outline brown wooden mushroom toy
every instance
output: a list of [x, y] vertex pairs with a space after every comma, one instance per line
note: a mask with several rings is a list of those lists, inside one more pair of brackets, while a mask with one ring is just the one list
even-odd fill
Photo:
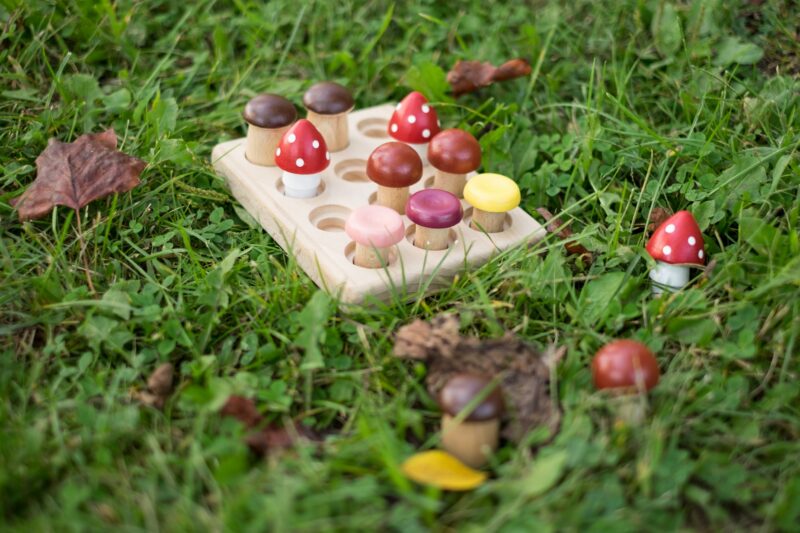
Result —
[[468, 132], [456, 128], [443, 130], [434, 136], [429, 144], [427, 154], [429, 163], [436, 169], [433, 185], [434, 188], [444, 190], [453, 194], [459, 198], [463, 197], [463, 191], [466, 181], [466, 174], [474, 171], [481, 165], [481, 149], [477, 140]]
[[422, 162], [417, 152], [406, 144], [398, 142], [389, 142], [381, 145], [372, 152], [368, 159], [366, 172], [369, 178], [377, 184], [377, 204], [393, 209], [401, 215], [405, 213], [405, 208], [409, 194], [409, 187], [419, 181], [422, 175]]
[[631, 423], [638, 423], [643, 419], [644, 411], [639, 401], [637, 393], [646, 393], [659, 383], [660, 373], [657, 360], [647, 346], [637, 341], [624, 339], [611, 342], [602, 347], [595, 355], [591, 363], [594, 385], [601, 390], [608, 390], [621, 399], [619, 413], [620, 418]]
[[414, 243], [416, 247], [432, 250], [442, 250], [447, 248], [450, 242], [449, 229], [462, 221], [463, 211], [461, 203], [457, 197], [449, 192], [437, 189], [424, 189], [413, 194], [409, 198], [405, 208], [405, 212], [409, 219], [416, 225]]
[[652, 290], [654, 295], [661, 294], [665, 287], [669, 290], [679, 290], [689, 282], [689, 266], [703, 266], [705, 262], [704, 241], [699, 226], [691, 213], [684, 210], [676, 213], [662, 223], [655, 231], [648, 242], [646, 248], [647, 252], [656, 260], [657, 266], [650, 272], [650, 276], [653, 281]]
[[[504, 409], [503, 397], [499, 386], [495, 386], [489, 378], [474, 374], [464, 373], [456, 375], [449, 380], [442, 389], [439, 396], [439, 404], [443, 412], [442, 421], [442, 447], [449, 453], [468, 465], [477, 468], [483, 466], [491, 454], [498, 446], [500, 422]], [[459, 423], [454, 419], [482, 393], [486, 394], [484, 398], [471, 412], [464, 414], [463, 420]], [[494, 386], [494, 388], [486, 395], [487, 389]]]
[[389, 121], [388, 128], [389, 135], [395, 140], [406, 143], [416, 150], [422, 160], [426, 161], [428, 143], [440, 130], [439, 120], [435, 110], [421, 93], [415, 91], [410, 93], [398, 104]]
[[300, 119], [284, 134], [275, 153], [277, 166], [283, 170], [282, 179], [285, 195], [294, 198], [310, 198], [317, 195], [321, 179], [321, 173], [330, 165], [330, 156], [324, 139], [318, 130], [307, 119]]
[[248, 125], [245, 152], [246, 157], [250, 162], [258, 165], [275, 166], [275, 151], [282, 137], [296, 119], [297, 113], [293, 104], [288, 100], [278, 95], [266, 93], [252, 98], [246, 105], [242, 114]]
[[349, 144], [348, 115], [354, 106], [354, 100], [349, 90], [341, 85], [333, 82], [320, 82], [309, 88], [304, 95], [303, 102], [307, 110], [307, 119], [314, 124], [324, 137], [330, 151], [336, 152], [346, 148]]

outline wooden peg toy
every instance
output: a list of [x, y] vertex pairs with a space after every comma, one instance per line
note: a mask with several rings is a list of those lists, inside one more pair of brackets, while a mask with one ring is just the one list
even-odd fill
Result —
[[421, 179], [423, 166], [418, 153], [406, 144], [398, 142], [390, 142], [381, 145], [371, 153], [367, 162], [366, 172], [368, 177], [377, 184], [376, 204], [392, 208], [401, 215], [405, 213], [405, 208], [409, 195], [409, 187], [417, 183]]
[[282, 137], [296, 119], [297, 112], [293, 104], [288, 100], [278, 95], [266, 93], [252, 98], [246, 105], [243, 111], [242, 116], [248, 124], [245, 153], [248, 161], [256, 165], [275, 166], [275, 151]]
[[617, 415], [624, 423], [635, 424], [641, 422], [645, 414], [644, 404], [639, 395], [648, 392], [658, 384], [660, 377], [658, 362], [648, 347], [638, 341], [623, 339], [610, 342], [602, 347], [594, 356], [591, 365], [594, 384], [598, 390], [608, 390], [618, 402]]
[[463, 190], [466, 183], [466, 175], [474, 171], [480, 166], [482, 153], [478, 141], [468, 132], [456, 128], [443, 130], [435, 135], [429, 143], [427, 154], [428, 160], [435, 169], [433, 187], [452, 193], [459, 198], [463, 198]]
[[503, 231], [506, 213], [517, 207], [521, 200], [520, 190], [516, 183], [509, 178], [498, 174], [484, 173], [471, 178], [464, 187], [464, 198], [473, 208], [471, 227], [476, 230], [488, 233], [495, 233]]
[[650, 277], [653, 281], [652, 290], [654, 295], [660, 294], [665, 290], [679, 290], [689, 282], [689, 267], [694, 266], [703, 266], [705, 262], [704, 241], [699, 226], [691, 213], [684, 210], [676, 213], [662, 223], [655, 231], [648, 242], [646, 248], [647, 252], [656, 260], [657, 266], [650, 273]]
[[337, 152], [346, 148], [349, 144], [349, 137], [348, 116], [354, 106], [354, 100], [348, 89], [334, 82], [322, 82], [314, 85], [304, 94], [303, 101], [307, 111], [307, 118], [319, 130], [326, 141], [328, 148], [331, 152]]
[[389, 250], [404, 238], [404, 224], [402, 219], [396, 211], [387, 207], [376, 205], [367, 205], [354, 210], [347, 219], [345, 226], [345, 232], [355, 243], [354, 265], [368, 268], [380, 268], [390, 265]]
[[409, 220], [416, 225], [414, 243], [417, 247], [429, 250], [442, 250], [448, 248], [450, 241], [450, 229], [462, 220], [463, 210], [461, 203], [457, 197], [449, 192], [437, 189], [424, 189], [411, 195], [406, 205], [405, 213]]
[[398, 104], [389, 121], [388, 128], [389, 135], [395, 140], [406, 143], [416, 150], [423, 162], [427, 165], [427, 148], [430, 141], [440, 130], [440, 125], [436, 111], [421, 93], [415, 91], [410, 93]]
[[[471, 467], [480, 468], [486, 463], [488, 458], [497, 448], [499, 439], [500, 419], [504, 410], [503, 396], [499, 386], [492, 384], [492, 380], [480, 375], [465, 373], [456, 375], [449, 380], [442, 389], [439, 396], [439, 404], [443, 412], [441, 425], [442, 447], [449, 453]], [[469, 404], [489, 387], [494, 387], [482, 401], [457, 424], [455, 420]]]
[[330, 155], [327, 149], [325, 141], [319, 131], [307, 119], [301, 119], [284, 134], [275, 153], [277, 166], [283, 171], [282, 178], [285, 195], [294, 198], [309, 198], [317, 196], [321, 180], [321, 174], [328, 166], [330, 162]]

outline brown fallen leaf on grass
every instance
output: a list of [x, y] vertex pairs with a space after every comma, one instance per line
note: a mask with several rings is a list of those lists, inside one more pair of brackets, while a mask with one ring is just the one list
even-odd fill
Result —
[[78, 210], [92, 201], [114, 193], [126, 192], [140, 184], [139, 176], [146, 165], [144, 161], [117, 151], [117, 138], [113, 128], [98, 134], [85, 134], [69, 144], [51, 138], [47, 147], [36, 159], [37, 173], [36, 179], [21, 196], [11, 201], [18, 211], [19, 219], [26, 220], [42, 217], [51, 211], [55, 205], [63, 205]]
[[566, 241], [564, 244], [565, 248], [569, 254], [580, 256], [581, 260], [588, 264], [592, 262], [593, 258], [592, 253], [582, 245], [576, 241], [568, 239], [573, 235], [573, 231], [568, 227], [562, 224], [560, 220], [553, 215], [550, 211], [545, 208], [540, 207], [535, 210], [544, 218], [547, 223], [547, 231], [555, 234], [560, 238]]
[[429, 393], [436, 398], [445, 384], [456, 374], [471, 373], [501, 377], [500, 385], [503, 391], [506, 407], [503, 421], [502, 437], [518, 443], [531, 429], [543, 426], [550, 430], [550, 435], [554, 436], [560, 424], [561, 414], [559, 407], [553, 400], [550, 388], [551, 369], [564, 352], [556, 349], [544, 355], [510, 333], [501, 338], [484, 340], [460, 335], [458, 317], [445, 314], [436, 317], [429, 321], [417, 320], [403, 327], [398, 331], [394, 348], [394, 356], [424, 361], [428, 364], [427, 385]]
[[147, 391], [138, 391], [133, 394], [133, 397], [142, 404], [160, 409], [162, 409], [173, 390], [174, 370], [174, 366], [170, 363], [165, 363], [158, 366], [149, 377], [147, 383]]
[[281, 424], [274, 422], [262, 427], [263, 418], [256, 408], [252, 399], [234, 395], [230, 397], [220, 411], [222, 415], [237, 419], [248, 429], [252, 430], [245, 438], [246, 443], [253, 453], [262, 456], [267, 455], [270, 451], [274, 451], [289, 448], [301, 441], [317, 442], [321, 440], [319, 435], [309, 428], [291, 421]]
[[451, 87], [452, 93], [456, 96], [476, 91], [493, 83], [526, 76], [531, 73], [531, 67], [525, 59], [518, 58], [505, 62], [497, 68], [488, 62], [472, 61], [458, 61], [447, 75], [447, 80]]
[[647, 227], [650, 232], [653, 232], [657, 228], [672, 215], [671, 211], [667, 209], [659, 207], [655, 207], [651, 212], [649, 219], [649, 222]]

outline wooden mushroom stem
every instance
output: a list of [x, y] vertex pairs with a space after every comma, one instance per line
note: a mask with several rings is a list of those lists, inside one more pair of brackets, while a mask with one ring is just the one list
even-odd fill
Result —
[[661, 294], [665, 287], [671, 288], [677, 290], [685, 286], [689, 280], [689, 267], [682, 265], [674, 265], [661, 261], [657, 261], [656, 267], [650, 271], [650, 277], [654, 282], [652, 285], [652, 293], [655, 295]]
[[354, 264], [366, 268], [381, 268], [389, 264], [390, 257], [388, 248], [377, 248], [373, 246], [356, 243], [355, 247]]
[[457, 174], [445, 172], [436, 168], [433, 185], [433, 188], [444, 190], [454, 195], [458, 198], [463, 198], [463, 190], [466, 183], [466, 174]]
[[647, 407], [646, 394], [642, 394], [638, 393], [635, 387], [609, 391], [613, 398], [614, 414], [617, 421], [629, 426], [636, 426], [641, 424], [645, 419], [647, 412]]
[[414, 245], [417, 247], [429, 250], [444, 250], [449, 246], [450, 238], [449, 232], [451, 228], [428, 228], [417, 224], [415, 232]]
[[278, 146], [283, 135], [291, 126], [291, 124], [280, 128], [264, 128], [250, 124], [247, 132], [245, 154], [248, 161], [254, 164], [265, 166], [275, 166], [275, 153]]
[[442, 418], [442, 447], [449, 453], [473, 468], [480, 468], [486, 463], [489, 456], [498, 446], [500, 422], [498, 418], [484, 421], [464, 421], [455, 424], [455, 418], [445, 413]]
[[388, 207], [396, 211], [401, 215], [405, 214], [405, 208], [409, 195], [409, 188], [407, 187], [394, 188], [378, 185], [377, 190], [376, 204]]
[[338, 114], [319, 114], [307, 109], [307, 119], [318, 129], [325, 140], [327, 147], [330, 152], [336, 152], [345, 149], [349, 144], [349, 139], [348, 118], [349, 110]]
[[506, 214], [505, 212], [496, 213], [484, 211], [473, 207], [473, 212], [471, 224], [472, 228], [479, 231], [483, 231], [487, 233], [495, 233], [503, 231]]

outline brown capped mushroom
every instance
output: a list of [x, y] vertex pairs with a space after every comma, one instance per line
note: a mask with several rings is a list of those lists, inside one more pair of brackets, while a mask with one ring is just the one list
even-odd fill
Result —
[[[442, 389], [439, 396], [439, 404], [443, 412], [442, 421], [442, 448], [466, 464], [475, 468], [482, 467], [498, 445], [499, 438], [500, 420], [504, 410], [504, 404], [501, 390], [489, 378], [474, 374], [463, 373], [456, 375], [449, 380]], [[470, 412], [466, 412], [465, 408], [482, 394], [486, 396]], [[455, 420], [462, 413], [463, 419], [459, 424]], [[493, 387], [490, 392], [486, 390]]]
[[405, 214], [405, 208], [409, 195], [409, 187], [419, 181], [422, 175], [422, 161], [417, 152], [407, 144], [399, 142], [389, 142], [381, 145], [372, 152], [368, 159], [366, 172], [368, 177], [377, 184], [377, 198], [376, 203], [393, 209], [400, 214]]
[[435, 135], [429, 144], [427, 154], [429, 162], [436, 170], [432, 187], [449, 192], [459, 198], [463, 198], [463, 191], [466, 181], [466, 174], [474, 171], [480, 166], [482, 153], [478, 142], [469, 132], [455, 128], [444, 130]]
[[309, 88], [304, 95], [303, 102], [307, 110], [307, 119], [314, 124], [322, 134], [330, 151], [334, 152], [342, 150], [349, 145], [348, 115], [354, 106], [354, 100], [349, 90], [341, 85], [333, 82], [320, 82]]
[[296, 119], [297, 113], [293, 104], [287, 99], [275, 94], [264, 93], [252, 98], [246, 105], [242, 113], [243, 117], [248, 124], [245, 152], [246, 157], [250, 162], [258, 165], [275, 166], [275, 152], [282, 137]]

